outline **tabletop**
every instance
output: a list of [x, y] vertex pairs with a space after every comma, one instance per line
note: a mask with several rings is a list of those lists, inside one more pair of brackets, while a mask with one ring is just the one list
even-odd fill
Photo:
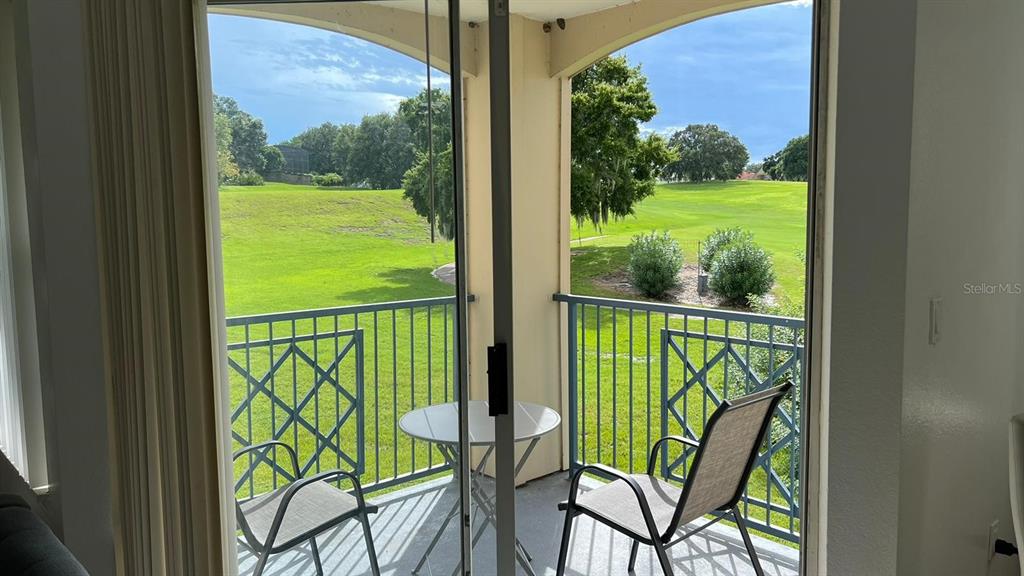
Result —
[[[403, 415], [399, 423], [400, 428], [411, 437], [422, 440], [444, 444], [458, 444], [458, 419], [457, 403], [446, 403], [415, 409]], [[514, 402], [515, 442], [521, 442], [534, 439], [550, 432], [559, 426], [561, 419], [559, 414], [550, 407], [524, 402]], [[488, 414], [488, 401], [473, 400], [468, 402], [469, 430], [470, 444], [475, 447], [495, 444], [494, 427], [494, 418]]]

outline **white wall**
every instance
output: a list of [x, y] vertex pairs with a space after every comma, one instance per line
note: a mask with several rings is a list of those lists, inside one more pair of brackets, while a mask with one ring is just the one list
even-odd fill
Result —
[[[1024, 296], [1015, 294], [969, 294], [964, 285], [1021, 283], [1020, 227], [1024, 221], [1024, 186], [1020, 174], [1024, 153], [1024, 39], [1018, 26], [1024, 21], [1024, 4], [1013, 0], [986, 2], [920, 1], [918, 11], [911, 188], [910, 192], [901, 465], [899, 574], [904, 575], [1016, 574], [1015, 562], [999, 558], [989, 570], [987, 543], [989, 522], [999, 519], [1003, 538], [1012, 537], [1007, 478], [1007, 424], [1021, 391], [1018, 312]], [[928, 343], [929, 298], [942, 297], [941, 341], [935, 346]]]
[[831, 309], [824, 331], [831, 336], [830, 362], [823, 376], [824, 393], [828, 394], [824, 482], [822, 498], [827, 500], [827, 515], [818, 531], [828, 543], [821, 560], [829, 576], [896, 575], [900, 448], [901, 387], [903, 362], [904, 294], [914, 52], [914, 0], [855, 0], [839, 5], [834, 87], [830, 105], [834, 107], [834, 121], [830, 127], [834, 146], [833, 180], [827, 207], [833, 213], [831, 287], [821, 303]]
[[44, 412], [47, 420], [46, 447], [51, 481], [55, 486], [60, 531], [66, 545], [93, 575], [114, 574], [106, 388], [103, 361], [95, 219], [90, 162], [89, 120], [86, 93], [82, 28], [82, 8], [80, 0], [14, 0], [22, 139], [32, 248], [32, 265]]

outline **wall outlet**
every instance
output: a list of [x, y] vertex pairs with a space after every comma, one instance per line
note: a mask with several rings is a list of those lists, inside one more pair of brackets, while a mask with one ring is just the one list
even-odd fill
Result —
[[987, 559], [990, 560], [995, 557], [995, 543], [998, 538], [999, 526], [999, 520], [997, 519], [991, 522], [988, 532], [987, 553]]

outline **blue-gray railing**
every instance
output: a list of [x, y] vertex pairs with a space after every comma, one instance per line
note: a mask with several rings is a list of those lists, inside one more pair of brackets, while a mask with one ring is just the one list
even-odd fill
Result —
[[[781, 404], [740, 506], [750, 524], [763, 532], [793, 542], [799, 542], [800, 403], [804, 352], [804, 320], [732, 311], [562, 294], [557, 294], [554, 300], [568, 304], [569, 404], [568, 416], [571, 465], [599, 462], [632, 472], [643, 471], [652, 445], [660, 437], [671, 434], [699, 439], [710, 415], [723, 400], [766, 388], [789, 379], [797, 385], [791, 397]], [[687, 453], [661, 460], [663, 474], [677, 480], [685, 479]]]
[[[434, 298], [229, 318], [227, 324], [232, 437], [234, 450], [272, 439], [297, 447], [301, 474], [336, 468], [357, 471], [366, 490], [377, 490], [429, 476], [449, 468], [438, 451], [401, 433], [397, 423], [403, 413], [420, 406], [453, 400], [456, 396], [454, 329], [455, 297]], [[238, 497], [250, 497], [291, 480], [289, 466], [277, 466], [271, 453], [256, 453], [235, 463], [235, 490]]]

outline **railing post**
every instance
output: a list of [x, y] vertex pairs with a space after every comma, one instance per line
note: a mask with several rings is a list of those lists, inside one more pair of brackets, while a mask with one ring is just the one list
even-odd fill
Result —
[[577, 309], [575, 303], [569, 302], [568, 307], [568, 354], [567, 358], [568, 364], [568, 400], [569, 404], [568, 411], [569, 433], [569, 467], [571, 473], [580, 464], [578, 450], [578, 393], [577, 370]]
[[[669, 335], [667, 322], [666, 325], [660, 332], [660, 345], [659, 349], [660, 357], [661, 403], [660, 401], [661, 421], [661, 439], [669, 435], [668, 420], [668, 393], [669, 385], [668, 368], [669, 364], [668, 359], [668, 341]], [[661, 458], [662, 476], [668, 478], [669, 473], [668, 454], [668, 448], [667, 443], [663, 443]]]
[[[355, 394], [357, 401], [356, 413], [357, 421], [357, 438], [358, 448], [356, 474], [361, 475], [366, 472], [365, 433], [365, 370], [364, 347], [364, 332], [361, 328], [354, 332], [356, 356], [356, 362]], [[339, 438], [341, 433], [339, 429]], [[338, 442], [340, 446], [340, 437]]]

